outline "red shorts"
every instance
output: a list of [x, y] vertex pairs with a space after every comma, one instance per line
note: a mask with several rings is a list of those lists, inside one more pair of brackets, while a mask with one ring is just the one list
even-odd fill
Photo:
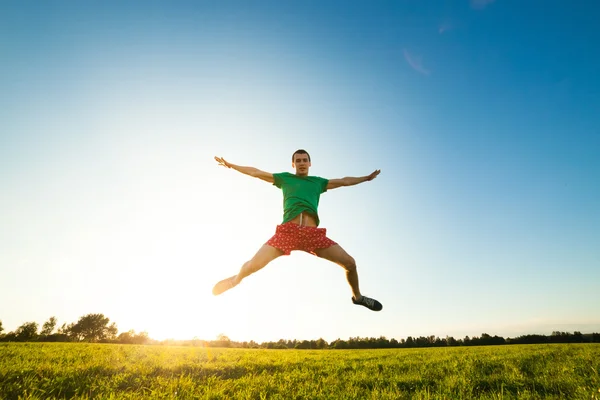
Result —
[[288, 222], [277, 226], [275, 235], [266, 242], [267, 245], [274, 247], [283, 251], [285, 255], [290, 255], [291, 251], [296, 250], [301, 250], [313, 254], [316, 249], [326, 248], [338, 244], [327, 237], [325, 228], [303, 226], [290, 222]]

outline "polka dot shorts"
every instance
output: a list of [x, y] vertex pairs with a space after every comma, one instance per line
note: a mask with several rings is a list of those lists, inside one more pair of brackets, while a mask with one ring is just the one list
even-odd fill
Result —
[[274, 247], [283, 251], [285, 255], [290, 255], [291, 251], [296, 250], [301, 250], [313, 254], [316, 249], [326, 248], [338, 244], [327, 237], [325, 228], [302, 226], [289, 222], [277, 226], [275, 235], [266, 242], [267, 245]]

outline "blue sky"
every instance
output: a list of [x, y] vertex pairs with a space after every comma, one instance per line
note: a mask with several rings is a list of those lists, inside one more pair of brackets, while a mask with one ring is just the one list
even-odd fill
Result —
[[[599, 32], [596, 27], [597, 6], [583, 3], [458, 0], [443, 2], [401, 1], [346, 1], [258, 2], [214, 1], [131, 2], [5, 1], [0, 6], [0, 184], [0, 317], [7, 332], [28, 321], [44, 322], [50, 315], [67, 324], [88, 313], [102, 312], [122, 330], [147, 330], [152, 338], [212, 338], [223, 332], [236, 341], [381, 336], [400, 338], [423, 335], [514, 335], [560, 331], [600, 332], [600, 127]], [[308, 149], [314, 162], [310, 173], [328, 178], [365, 175], [379, 168], [383, 171], [375, 181], [326, 193], [321, 197], [320, 218], [329, 235], [357, 259], [363, 293], [381, 300], [385, 309], [378, 314], [352, 305], [342, 268], [303, 253], [280, 259], [223, 296], [209, 294], [214, 282], [232, 274], [272, 235], [282, 216], [280, 192], [273, 186], [216, 166], [213, 156], [272, 172], [291, 171], [290, 156], [298, 147]]]

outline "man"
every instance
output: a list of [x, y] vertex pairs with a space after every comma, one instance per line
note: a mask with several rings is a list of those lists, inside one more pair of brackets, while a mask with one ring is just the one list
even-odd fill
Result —
[[359, 287], [358, 276], [355, 261], [341, 246], [326, 236], [326, 229], [318, 227], [320, 221], [317, 211], [320, 195], [328, 190], [344, 186], [350, 186], [375, 179], [381, 171], [376, 170], [366, 177], [348, 177], [330, 180], [308, 175], [311, 162], [310, 156], [305, 150], [299, 149], [292, 155], [292, 166], [296, 170], [295, 174], [285, 172], [272, 174], [255, 168], [235, 165], [220, 157], [214, 157], [220, 165], [273, 184], [284, 192], [284, 216], [282, 224], [277, 226], [275, 235], [264, 244], [253, 257], [242, 266], [238, 274], [218, 282], [213, 289], [213, 294], [218, 295], [236, 286], [246, 277], [264, 267], [279, 256], [288, 255], [294, 250], [301, 250], [336, 263], [345, 269], [347, 280], [352, 290], [354, 304], [365, 306], [371, 310], [379, 312], [382, 308], [382, 303], [361, 294]]

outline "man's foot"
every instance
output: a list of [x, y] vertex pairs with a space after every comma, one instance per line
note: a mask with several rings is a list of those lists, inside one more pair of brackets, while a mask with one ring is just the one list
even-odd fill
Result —
[[237, 284], [235, 281], [236, 275], [235, 275], [228, 278], [222, 280], [215, 285], [212, 290], [213, 295], [219, 295], [228, 290], [236, 286]]
[[355, 304], [364, 306], [368, 308], [373, 311], [378, 311], [382, 310], [382, 304], [378, 301], [374, 299], [365, 296], [361, 296], [360, 300], [356, 300], [353, 296], [351, 301]]

